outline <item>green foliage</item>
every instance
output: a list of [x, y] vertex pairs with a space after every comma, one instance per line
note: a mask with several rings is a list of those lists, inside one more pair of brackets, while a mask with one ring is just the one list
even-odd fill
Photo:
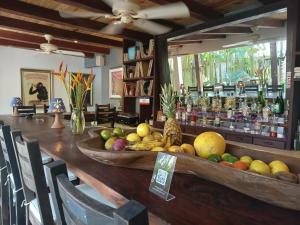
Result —
[[201, 53], [200, 57], [202, 65], [204, 78], [204, 83], [207, 85], [218, 83], [224, 83], [222, 82], [231, 83], [229, 82], [235, 83], [241, 79], [248, 80], [254, 78], [254, 74], [255, 68], [254, 69], [255, 55], [259, 49], [254, 46], [243, 46], [245, 47], [234, 48], [230, 48], [218, 51], [212, 52]]
[[171, 84], [164, 84], [164, 86], [161, 86], [161, 102], [164, 114], [169, 118], [174, 118], [176, 110], [176, 93], [173, 88]]

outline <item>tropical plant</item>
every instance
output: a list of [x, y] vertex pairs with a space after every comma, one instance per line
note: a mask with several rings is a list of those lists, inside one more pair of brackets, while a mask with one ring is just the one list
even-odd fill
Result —
[[95, 75], [91, 73], [86, 77], [83, 76], [83, 73], [79, 72], [75, 74], [72, 73], [68, 71], [68, 69], [67, 64], [64, 69], [64, 65], [62, 61], [59, 67], [59, 71], [57, 72], [53, 72], [52, 74], [62, 82], [67, 93], [70, 105], [72, 105], [73, 108], [77, 108], [82, 110], [88, 91], [90, 91]]

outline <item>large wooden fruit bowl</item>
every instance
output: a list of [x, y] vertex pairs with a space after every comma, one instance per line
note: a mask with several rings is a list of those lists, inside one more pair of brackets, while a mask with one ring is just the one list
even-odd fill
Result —
[[[212, 181], [230, 188], [247, 195], [265, 202], [282, 207], [300, 211], [300, 184], [296, 184], [287, 182], [270, 177], [264, 176], [248, 171], [244, 171], [233, 168], [223, 166], [219, 164], [194, 156], [182, 153], [176, 153], [177, 159], [175, 171], [180, 173], [193, 174], [199, 177]], [[105, 164], [124, 167], [147, 170], [153, 170], [157, 153], [148, 151], [130, 151], [114, 152], [105, 150], [103, 141], [99, 135], [101, 129], [93, 129], [89, 131], [91, 138], [82, 141], [78, 143], [78, 147], [84, 154], [93, 159]], [[248, 155], [254, 158], [269, 162], [273, 160], [282, 160], [288, 165], [291, 171], [297, 174], [300, 173], [300, 154], [297, 152], [293, 152], [274, 149], [247, 144], [235, 143], [228, 141], [226, 147], [226, 151], [239, 157], [243, 155]], [[196, 136], [183, 134], [183, 142], [192, 144]], [[126, 130], [127, 134], [133, 130]]]

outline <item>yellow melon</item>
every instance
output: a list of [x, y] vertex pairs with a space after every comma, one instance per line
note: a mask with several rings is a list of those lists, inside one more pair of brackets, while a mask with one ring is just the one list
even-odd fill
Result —
[[213, 154], [217, 154], [221, 156], [225, 151], [226, 145], [225, 141], [223, 137], [223, 136], [218, 133], [209, 131], [210, 132], [205, 132], [197, 136], [194, 142], [194, 147], [196, 151], [197, 155], [203, 158], [208, 158], [209, 155]]

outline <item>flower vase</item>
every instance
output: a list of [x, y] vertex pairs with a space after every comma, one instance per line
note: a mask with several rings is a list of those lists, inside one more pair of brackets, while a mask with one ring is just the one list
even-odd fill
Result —
[[84, 114], [82, 109], [74, 108], [71, 115], [71, 129], [73, 134], [83, 134], [83, 133], [85, 129], [85, 119]]

